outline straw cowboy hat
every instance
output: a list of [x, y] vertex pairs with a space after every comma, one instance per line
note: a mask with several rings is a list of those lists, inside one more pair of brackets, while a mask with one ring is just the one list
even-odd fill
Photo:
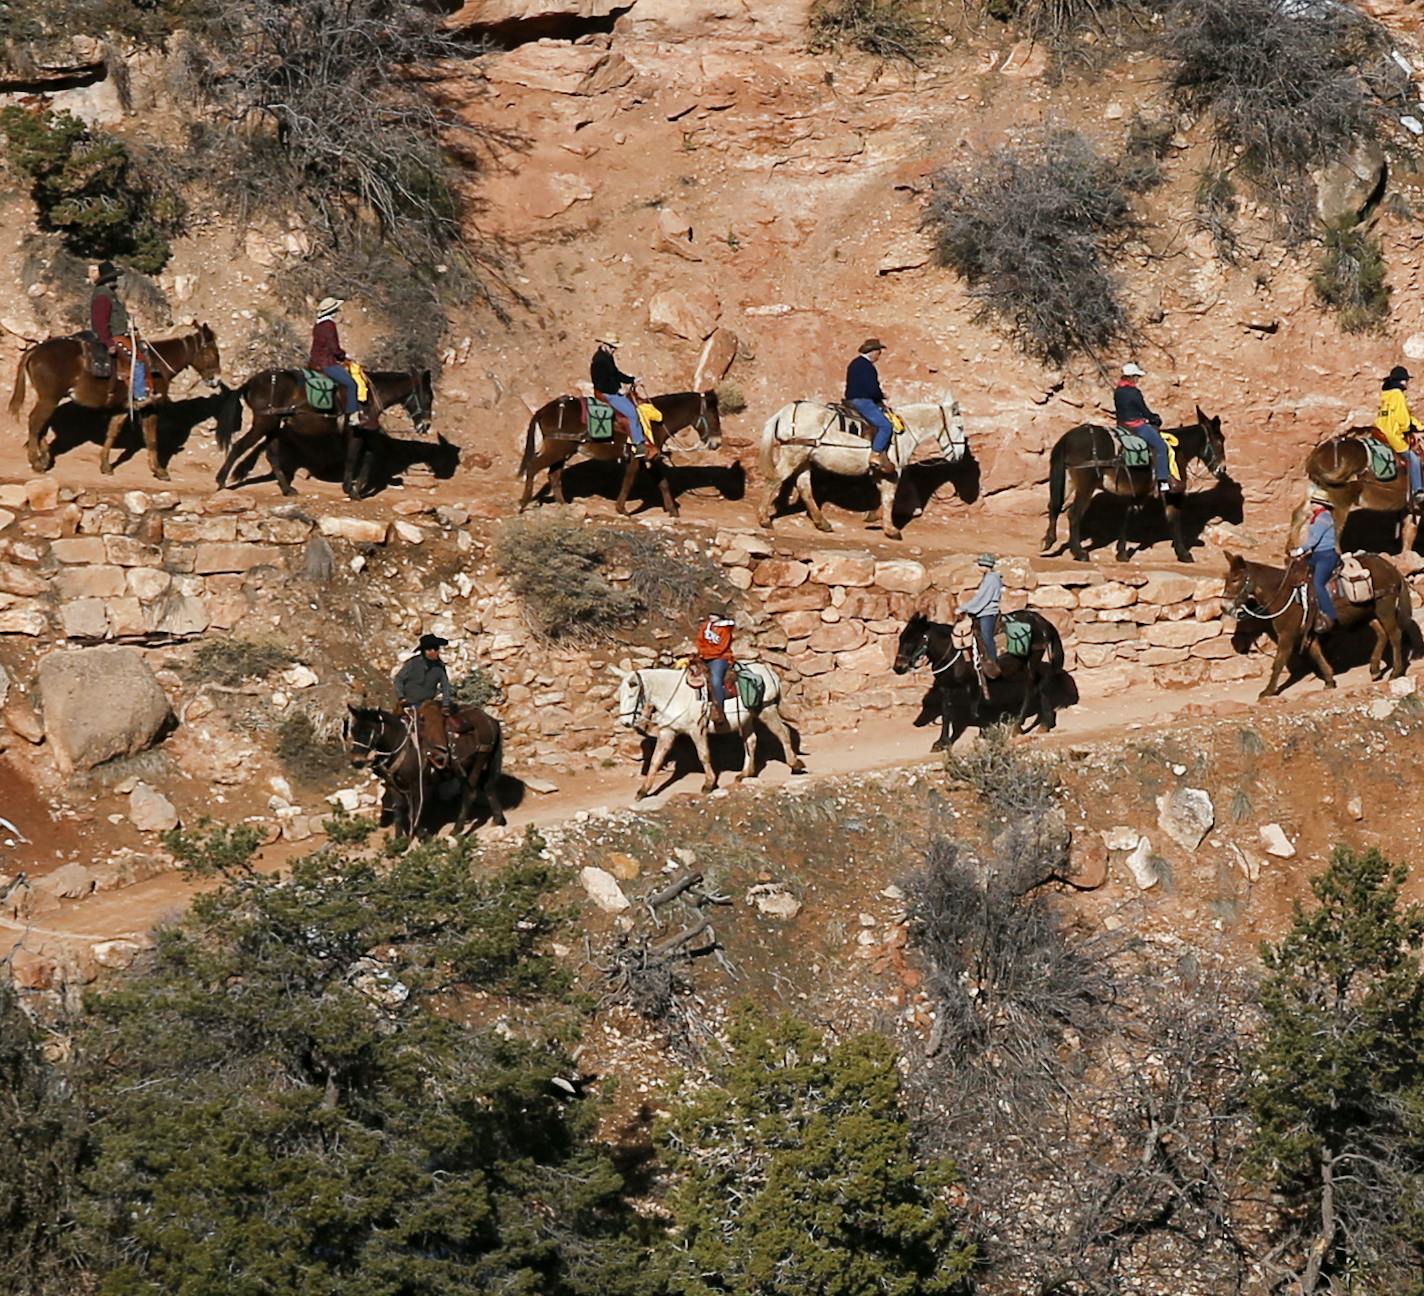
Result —
[[616, 333], [608, 333], [596, 338], [596, 341], [611, 348], [616, 349], [621, 346], [621, 337]]
[[1121, 375], [1124, 377], [1146, 377], [1146, 371], [1134, 362], [1130, 362], [1122, 366]]
[[318, 316], [326, 316], [334, 314], [344, 305], [344, 300], [329, 296], [324, 298], [318, 303], [317, 312]]

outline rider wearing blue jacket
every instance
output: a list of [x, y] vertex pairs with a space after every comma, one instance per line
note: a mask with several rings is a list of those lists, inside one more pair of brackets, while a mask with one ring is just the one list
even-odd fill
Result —
[[1168, 448], [1160, 432], [1161, 418], [1149, 408], [1135, 380], [1145, 376], [1145, 371], [1135, 363], [1127, 363], [1121, 370], [1122, 376], [1114, 391], [1114, 410], [1118, 426], [1140, 437], [1148, 443], [1153, 455], [1158, 494], [1165, 494], [1172, 488]]
[[1333, 513], [1327, 495], [1313, 487], [1308, 498], [1314, 507], [1308, 522], [1302, 544], [1291, 552], [1291, 558], [1304, 558], [1309, 562], [1313, 589], [1319, 613], [1314, 629], [1317, 635], [1331, 628], [1336, 622], [1336, 610], [1329, 588], [1329, 581], [1339, 566], [1338, 543]]

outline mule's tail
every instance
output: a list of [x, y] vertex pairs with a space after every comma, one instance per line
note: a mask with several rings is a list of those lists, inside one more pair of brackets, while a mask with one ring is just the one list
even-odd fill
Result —
[[18, 362], [14, 387], [8, 408], [11, 415], [18, 418], [22, 411], [26, 396], [26, 385], [27, 371], [30, 353], [27, 349], [21, 356]]
[[535, 433], [538, 422], [538, 410], [531, 415], [527, 428], [523, 454], [515, 475], [517, 477], [525, 476], [528, 472], [535, 456]]
[[1407, 580], [1402, 579], [1399, 600], [1399, 613], [1406, 646], [1406, 655], [1424, 656], [1424, 633], [1413, 615], [1411, 591]]
[[1050, 478], [1049, 519], [1051, 525], [1063, 511], [1066, 496], [1067, 476], [1066, 456], [1066, 438], [1059, 440], [1052, 449], [1050, 460]]
[[[775, 472], [775, 452], [777, 447], [779, 427], [782, 411], [778, 411], [764, 426], [759, 455], [759, 466], [762, 477], [766, 480], [770, 480]], [[793, 408], [793, 433], [794, 431], [794, 406]]]
[[230, 449], [236, 436], [241, 430], [243, 401], [246, 394], [246, 385], [236, 388], [225, 388], [219, 398], [221, 402], [215, 422], [215, 435], [219, 448], [225, 453]]

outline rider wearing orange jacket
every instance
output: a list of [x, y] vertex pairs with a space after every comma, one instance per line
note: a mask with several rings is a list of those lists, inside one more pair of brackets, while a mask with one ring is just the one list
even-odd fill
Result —
[[708, 616], [699, 630], [697, 638], [698, 654], [708, 669], [710, 705], [714, 723], [725, 726], [727, 722], [724, 706], [726, 695], [726, 677], [734, 661], [732, 646], [734, 621], [723, 609]]

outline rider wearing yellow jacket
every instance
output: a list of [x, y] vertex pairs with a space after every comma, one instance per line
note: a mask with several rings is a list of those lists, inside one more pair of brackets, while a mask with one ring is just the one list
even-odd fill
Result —
[[1408, 481], [1411, 500], [1417, 500], [1424, 488], [1424, 476], [1419, 455], [1411, 446], [1409, 437], [1418, 430], [1408, 406], [1405, 392], [1410, 378], [1409, 372], [1402, 366], [1395, 366], [1382, 384], [1378, 414], [1374, 425], [1376, 437], [1396, 453], [1405, 457], [1408, 471]]

